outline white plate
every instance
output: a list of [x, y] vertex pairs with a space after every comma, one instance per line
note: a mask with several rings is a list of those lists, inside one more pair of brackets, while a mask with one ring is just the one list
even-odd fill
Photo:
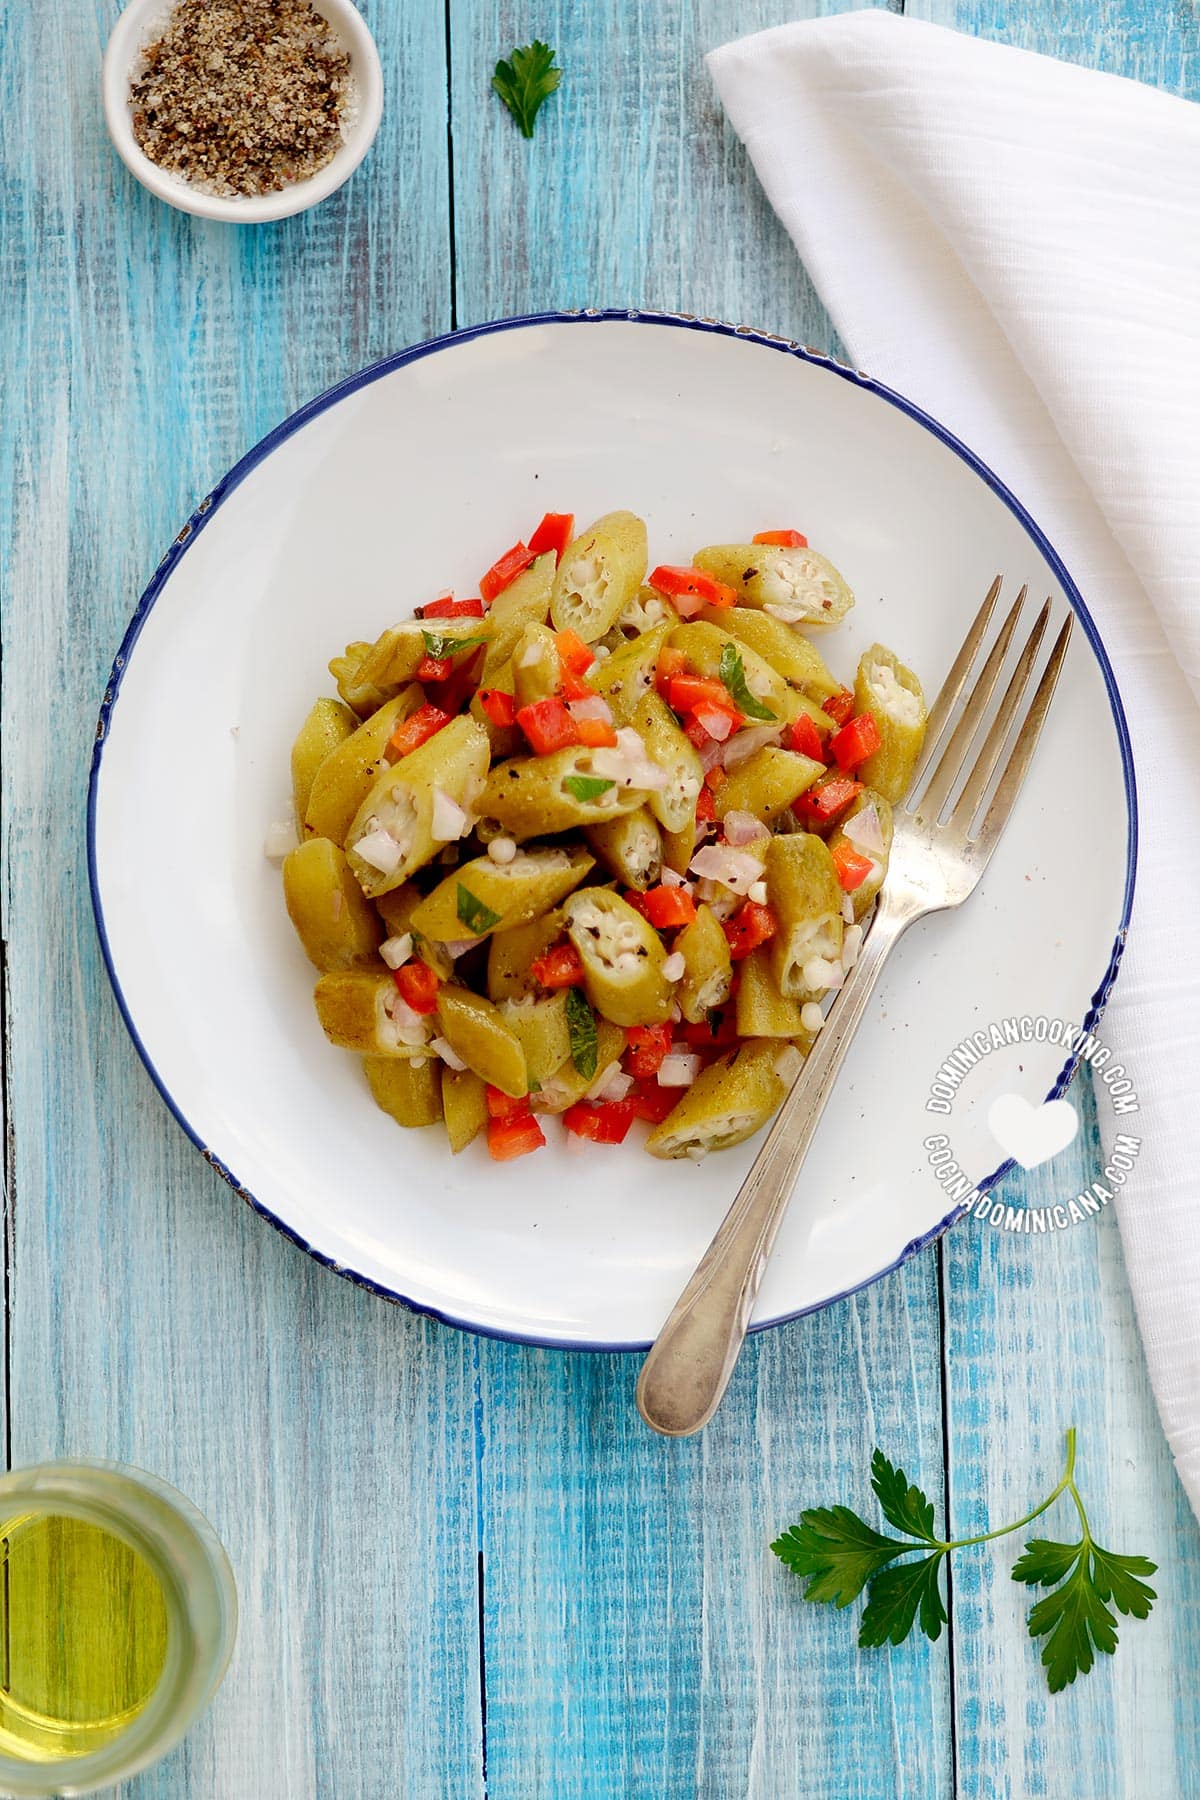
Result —
[[[289, 742], [315, 695], [332, 690], [325, 663], [349, 638], [369, 638], [444, 587], [474, 592], [480, 570], [549, 508], [586, 518], [625, 505], [647, 517], [654, 559], [683, 563], [701, 542], [736, 540], [767, 524], [796, 525], [846, 573], [859, 604], [824, 648], [843, 676], [876, 636], [892, 644], [934, 693], [993, 574], [1074, 605], [1082, 618], [1030, 780], [982, 888], [964, 908], [912, 929], [892, 959], [827, 1112], [758, 1301], [758, 1326], [820, 1306], [876, 1278], [930, 1240], [946, 1222], [947, 1202], [926, 1164], [926, 1093], [945, 1055], [971, 1028], [1016, 1013], [1094, 1019], [1115, 973], [1132, 891], [1134, 809], [1128, 740], [1114, 681], [1090, 620], [1055, 554], [1013, 498], [946, 432], [895, 395], [789, 343], [694, 320], [588, 313], [500, 323], [421, 346], [353, 377], [297, 414], [248, 455], [202, 504], [158, 569], [126, 636], [104, 702], [92, 780], [89, 841], [95, 909], [112, 979], [134, 1041], [177, 1119], [243, 1196], [319, 1259], [379, 1291], [472, 1329], [556, 1345], [633, 1348], [652, 1339], [758, 1148], [758, 1140], [697, 1165], [655, 1163], [635, 1144], [577, 1154], [554, 1144], [509, 1166], [492, 1166], [480, 1144], [453, 1159], [440, 1131], [404, 1133], [375, 1108], [355, 1060], [325, 1043], [310, 1003], [313, 974], [293, 937], [263, 844], [267, 823], [286, 815]], [[976, 1106], [954, 1120], [955, 1150], [982, 1176], [1001, 1160]], [[1057, 1085], [1063, 1051], [1033, 1043], [1012, 1086], [1036, 1101]]]

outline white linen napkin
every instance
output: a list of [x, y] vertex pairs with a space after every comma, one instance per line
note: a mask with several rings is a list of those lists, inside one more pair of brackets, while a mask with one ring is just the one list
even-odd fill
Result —
[[1194, 920], [1200, 885], [1200, 107], [1127, 81], [873, 10], [783, 27], [722, 47], [707, 59], [726, 109], [856, 364], [928, 409], [976, 451], [1030, 508], [1081, 587], [1113, 662], [1129, 716], [1139, 794], [1141, 842], [1133, 924], [1103, 1033], [1136, 1078], [1143, 1144], [1128, 1201], [1118, 1209], [1128, 1270], [1159, 1411], [1192, 1507], [1200, 1514], [1200, 952]]

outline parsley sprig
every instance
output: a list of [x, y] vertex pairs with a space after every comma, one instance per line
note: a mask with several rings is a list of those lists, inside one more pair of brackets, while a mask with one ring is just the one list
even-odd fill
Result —
[[539, 39], [526, 46], [514, 48], [510, 59], [497, 61], [492, 86], [514, 117], [523, 135], [528, 139], [533, 137], [536, 116], [542, 104], [559, 86], [563, 72], [555, 65], [555, 52]]
[[581, 1077], [590, 1082], [596, 1076], [598, 1060], [598, 1030], [595, 1017], [586, 999], [577, 987], [572, 986], [567, 993], [566, 1012], [572, 1063]]
[[431, 658], [441, 660], [455, 655], [464, 650], [485, 644], [488, 640], [484, 635], [471, 635], [457, 636], [452, 633], [444, 633], [422, 628], [421, 633], [427, 655]]
[[482, 936], [499, 924], [502, 917], [460, 881], [456, 888], [456, 913], [461, 924], [475, 936]]
[[747, 682], [742, 654], [731, 644], [727, 642], [722, 649], [719, 665], [719, 676], [731, 697], [745, 716], [767, 722], [776, 722], [776, 714], [752, 693]]
[[[918, 1620], [925, 1635], [936, 1642], [947, 1619], [939, 1582], [941, 1562], [951, 1551], [997, 1539], [1023, 1528], [1045, 1512], [1065, 1493], [1071, 1496], [1079, 1519], [1080, 1538], [1072, 1544], [1037, 1538], [1028, 1541], [1011, 1574], [1016, 1582], [1053, 1589], [1034, 1604], [1027, 1622], [1031, 1638], [1046, 1638], [1041, 1654], [1051, 1693], [1059, 1691], [1093, 1668], [1096, 1652], [1111, 1654], [1117, 1649], [1117, 1620], [1111, 1608], [1131, 1617], [1146, 1619], [1157, 1594], [1144, 1581], [1158, 1566], [1143, 1556], [1107, 1552], [1095, 1542], [1075, 1479], [1076, 1435], [1073, 1428], [1066, 1433], [1066, 1467], [1060, 1481], [1046, 1499], [1016, 1522], [966, 1539], [946, 1541], [935, 1536], [933, 1503], [878, 1448], [873, 1453], [871, 1484], [884, 1517], [904, 1538], [886, 1537], [844, 1505], [810, 1509], [770, 1547], [806, 1583], [805, 1599], [844, 1607], [868, 1590], [858, 1638], [861, 1648], [902, 1643]], [[915, 1561], [896, 1561], [917, 1549], [924, 1553]]]

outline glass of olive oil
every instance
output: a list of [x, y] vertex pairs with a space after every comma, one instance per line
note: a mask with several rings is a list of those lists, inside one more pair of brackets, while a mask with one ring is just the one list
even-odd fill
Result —
[[78, 1795], [123, 1780], [159, 1757], [180, 1739], [210, 1701], [227, 1667], [236, 1634], [236, 1595], [229, 1560], [207, 1521], [180, 1493], [151, 1475], [109, 1464], [62, 1461], [0, 1476], [0, 1792], [21, 1796]]

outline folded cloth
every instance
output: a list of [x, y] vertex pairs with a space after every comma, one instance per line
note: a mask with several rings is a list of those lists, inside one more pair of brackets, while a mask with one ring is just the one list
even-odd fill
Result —
[[1200, 107], [1137, 84], [876, 10], [781, 27], [723, 47], [708, 58], [724, 105], [855, 362], [920, 404], [969, 444], [1031, 510], [1084, 593], [1118, 675], [1133, 741], [1140, 807], [1139, 873], [1131, 931], [1103, 1033], [1136, 1080], [1143, 1142], [1129, 1194], [1118, 1210], [1128, 1271], [1159, 1411], [1193, 1509], [1200, 1510], [1200, 957], [1188, 923], [1200, 885]]

